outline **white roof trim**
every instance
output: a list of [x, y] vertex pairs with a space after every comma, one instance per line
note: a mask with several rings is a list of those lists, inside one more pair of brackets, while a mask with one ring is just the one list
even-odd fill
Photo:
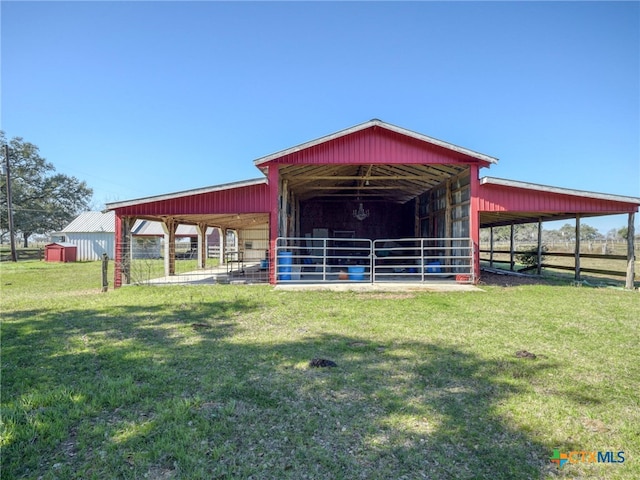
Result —
[[267, 184], [267, 178], [258, 178], [230, 183], [217, 185], [195, 189], [147, 197], [117, 202], [107, 203], [106, 206], [106, 210], [112, 210], [129, 206], [174, 199], [182, 197], [209, 193], [213, 192], [252, 186], [254, 185]]
[[567, 195], [571, 195], [590, 198], [635, 204], [640, 206], [640, 198], [636, 197], [624, 196], [573, 189], [537, 184], [532, 183], [492, 177], [484, 177], [480, 179], [480, 184], [497, 185], [509, 187], [526, 189], [539, 191]]
[[376, 126], [438, 146], [470, 156], [479, 160], [494, 164], [498, 162], [497, 158], [483, 154], [446, 142], [400, 127], [375, 119], [369, 121], [319, 138], [260, 158], [254, 161], [255, 166], [259, 166], [280, 157], [330, 141], [371, 127]]
[[76, 247], [78, 246], [74, 243], [68, 242], [58, 242], [54, 241], [47, 244], [44, 246], [51, 245], [58, 245], [64, 247]]

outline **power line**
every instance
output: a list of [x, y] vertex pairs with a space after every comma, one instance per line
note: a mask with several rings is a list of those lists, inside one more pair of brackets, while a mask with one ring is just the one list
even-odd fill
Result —
[[5, 159], [5, 164], [7, 199], [8, 223], [10, 240], [11, 250], [11, 259], [13, 262], [17, 262], [17, 255], [15, 241], [13, 218], [12, 198], [10, 170], [9, 153], [8, 143], [4, 145]]

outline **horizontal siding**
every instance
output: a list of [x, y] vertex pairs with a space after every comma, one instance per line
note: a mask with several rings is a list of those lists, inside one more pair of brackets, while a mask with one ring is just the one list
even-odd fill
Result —
[[380, 128], [375, 128], [371, 130], [364, 130], [295, 152], [273, 160], [274, 163], [283, 164], [439, 164], [483, 163], [477, 159], [464, 154]]
[[265, 213], [269, 212], [268, 184], [261, 184], [181, 197], [138, 204], [116, 209], [117, 214], [121, 216], [152, 215], [175, 215], [194, 214], [192, 215], [259, 213]]
[[629, 203], [607, 200], [539, 191], [528, 189], [485, 184], [480, 186], [479, 205], [479, 211], [494, 212], [530, 212], [553, 213], [600, 213], [605, 214], [628, 213], [637, 211], [637, 205]]

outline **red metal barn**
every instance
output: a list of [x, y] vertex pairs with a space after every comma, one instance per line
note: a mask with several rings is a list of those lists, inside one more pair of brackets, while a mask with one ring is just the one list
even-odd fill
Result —
[[77, 246], [74, 244], [63, 242], [57, 242], [45, 245], [45, 261], [50, 262], [75, 262], [77, 255]]
[[[253, 180], [109, 204], [108, 209], [116, 211], [116, 285], [130, 282], [129, 253], [130, 231], [136, 219], [163, 221], [167, 242], [174, 242], [176, 227], [181, 224], [195, 225], [200, 233], [211, 227], [238, 232], [238, 250], [254, 260], [269, 261], [270, 283], [303, 282], [377, 282], [476, 281], [479, 277], [479, 227], [595, 215], [629, 213], [631, 217], [640, 204], [640, 199], [600, 194], [480, 177], [479, 170], [497, 162], [495, 158], [378, 120], [364, 123], [253, 161], [264, 176]], [[175, 272], [174, 259], [169, 258], [166, 267], [168, 276]], [[198, 265], [204, 269], [206, 255], [201, 251]]]

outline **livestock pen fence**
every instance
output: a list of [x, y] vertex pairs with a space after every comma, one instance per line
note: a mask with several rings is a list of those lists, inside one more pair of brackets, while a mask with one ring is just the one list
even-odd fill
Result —
[[[538, 263], [538, 246], [535, 242], [519, 241], [514, 242], [512, 247], [509, 241], [494, 242], [493, 250], [487, 242], [480, 243], [480, 258], [482, 265], [487, 267], [527, 273], [536, 273], [542, 269], [577, 272], [578, 280], [581, 273], [587, 273], [597, 277], [610, 277], [619, 279], [627, 275], [627, 241], [614, 242], [610, 241], [580, 241], [579, 255], [576, 255], [576, 249], [575, 242], [562, 241], [546, 242], [541, 246], [541, 259]], [[635, 278], [638, 279], [639, 266], [637, 253], [636, 255]], [[634, 246], [635, 253], [639, 251], [640, 241], [635, 241]]]
[[276, 243], [276, 271], [278, 283], [361, 282], [423, 282], [441, 280], [452, 280], [462, 283], [473, 283], [473, 250], [470, 238], [413, 238], [391, 239], [331, 238], [279, 237]]
[[[157, 242], [132, 242], [128, 245], [124, 245], [120, 248], [129, 251], [127, 256], [123, 250], [115, 257], [123, 259], [120, 264], [116, 263], [116, 268], [124, 272], [129, 271], [128, 283], [135, 284], [144, 284], [165, 276], [166, 264], [165, 260], [166, 252], [163, 239]], [[174, 257], [173, 274], [179, 275], [198, 271], [198, 255], [197, 250], [190, 242], [177, 242], [169, 247], [169, 254]], [[211, 267], [219, 264], [219, 247], [207, 247], [207, 255], [206, 266]], [[121, 263], [128, 261], [128, 265]]]

